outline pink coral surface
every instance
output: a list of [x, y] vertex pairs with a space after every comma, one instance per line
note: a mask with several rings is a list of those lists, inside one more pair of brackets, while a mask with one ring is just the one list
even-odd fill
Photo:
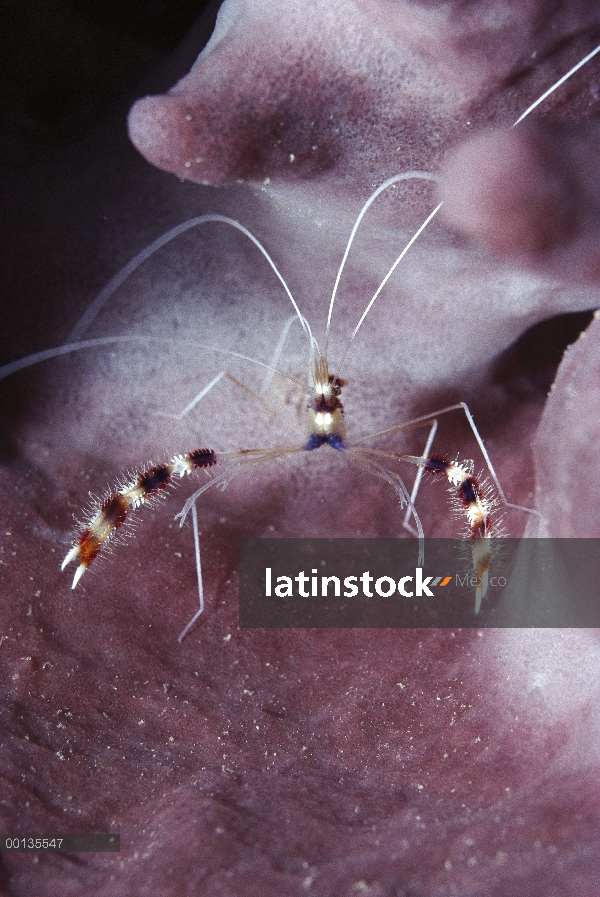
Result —
[[[6, 424], [1, 532], [3, 707], [1, 818], [4, 831], [120, 831], [120, 855], [3, 855], [3, 892], [13, 895], [265, 895], [481, 897], [590, 897], [597, 893], [599, 832], [598, 639], [590, 630], [240, 631], [237, 626], [237, 541], [242, 536], [401, 536], [401, 515], [393, 495], [328, 448], [256, 470], [199, 501], [207, 608], [200, 625], [178, 646], [176, 638], [196, 604], [191, 531], [172, 522], [187, 493], [182, 488], [155, 511], [142, 514], [136, 536], [87, 573], [76, 593], [59, 569], [75, 512], [129, 468], [176, 451], [204, 447], [226, 450], [302, 440], [304, 396], [297, 384], [276, 376], [265, 394], [288, 428], [230, 380], [221, 382], [182, 420], [170, 419], [223, 369], [258, 392], [265, 374], [256, 365], [214, 351], [231, 350], [267, 363], [293, 309], [256, 247], [223, 224], [207, 224], [172, 241], [132, 275], [78, 335], [139, 337], [46, 362], [2, 381]], [[31, 338], [15, 327], [14, 345], [23, 353], [63, 342], [101, 286], [151, 240], [187, 217], [214, 212], [235, 216], [265, 243], [322, 344], [328, 301], [347, 237], [363, 201], [384, 178], [409, 169], [438, 173], [444, 210], [411, 250], [375, 304], [344, 364], [347, 433], [350, 440], [463, 399], [469, 403], [510, 501], [539, 507], [553, 536], [598, 536], [598, 322], [568, 351], [549, 399], [545, 397], [574, 317], [552, 318], [593, 309], [598, 299], [598, 55], [512, 132], [509, 127], [530, 103], [597, 44], [599, 16], [595, 3], [415, 3], [357, 0], [310, 3], [225, 0], [212, 38], [190, 71], [167, 93], [138, 100], [128, 117], [132, 142], [162, 173], [133, 157], [113, 119], [63, 157], [29, 175], [40, 213], [20, 249], [32, 260], [19, 268], [13, 321], [39, 307]], [[382, 196], [365, 218], [342, 281], [329, 344], [334, 366], [368, 300], [404, 244], [436, 203], [434, 187], [412, 181]], [[417, 503], [427, 535], [457, 534], [443, 488], [426, 483]], [[443, 417], [435, 448], [483, 463], [461, 414]], [[278, 362], [297, 382], [305, 380], [307, 352], [296, 323]], [[420, 452], [424, 432], [397, 434], [398, 450]], [[522, 534], [527, 516], [512, 512], [505, 521], [510, 535]]]

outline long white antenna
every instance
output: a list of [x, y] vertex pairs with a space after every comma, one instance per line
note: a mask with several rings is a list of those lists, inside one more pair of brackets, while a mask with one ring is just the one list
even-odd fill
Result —
[[338, 369], [338, 375], [345, 360], [351, 344], [374, 303], [378, 297], [381, 291], [393, 273], [408, 251], [440, 209], [444, 203], [440, 202], [429, 215], [411, 238], [402, 251], [382, 281], [377, 290], [365, 309], [348, 342]]
[[[328, 340], [331, 317], [335, 296], [343, 268], [356, 232], [364, 214], [380, 193], [399, 180], [414, 178], [437, 180], [435, 175], [425, 172], [414, 171], [395, 176], [384, 182], [369, 198], [363, 207], [353, 228], [336, 280], [330, 305], [327, 326], [327, 340]], [[351, 344], [377, 297], [406, 253], [444, 203], [440, 202], [413, 236], [394, 263], [390, 269], [367, 306], [350, 338], [341, 360], [338, 371], [340, 371]], [[600, 52], [600, 44], [559, 79], [533, 103], [529, 106], [515, 122], [512, 127], [517, 125], [551, 94], [597, 54]]]
[[[117, 336], [100, 337], [66, 344], [40, 351], [6, 364], [0, 367], [0, 380], [36, 364], [58, 357], [90, 348], [125, 343], [145, 345], [150, 344], [179, 346], [205, 350], [250, 362], [284, 377], [302, 387], [305, 385], [284, 372], [272, 367], [268, 364], [240, 353], [191, 340], [185, 340], [166, 337], [156, 337], [143, 335]], [[313, 352], [314, 338], [309, 330], [310, 345]]]
[[522, 113], [512, 126], [513, 128], [518, 124], [559, 87], [598, 53], [600, 52], [600, 45], [599, 45], [559, 79]]
[[139, 266], [153, 255], [158, 250], [181, 234], [194, 227], [207, 223], [216, 222], [225, 223], [243, 233], [262, 253], [283, 286], [302, 325], [303, 329], [310, 341], [310, 336], [306, 328], [305, 321], [285, 280], [264, 246], [246, 227], [236, 220], [219, 214], [208, 214], [190, 219], [171, 229], [146, 247], [118, 272], [101, 291], [88, 307], [68, 336], [67, 343], [75, 342], [80, 339], [104, 306], [120, 286]]
[[341, 276], [355, 236], [359, 226], [363, 218], [367, 211], [380, 194], [396, 183], [403, 180], [417, 179], [433, 181], [438, 181], [437, 177], [433, 173], [422, 171], [409, 171], [391, 177], [381, 184], [369, 197], [363, 206], [357, 218], [353, 227], [337, 274], [329, 307], [326, 330], [325, 351], [325, 357], [327, 357], [328, 342], [333, 308]]

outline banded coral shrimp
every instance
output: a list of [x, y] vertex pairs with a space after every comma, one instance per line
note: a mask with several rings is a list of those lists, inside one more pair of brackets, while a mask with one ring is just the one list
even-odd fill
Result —
[[[501, 497], [504, 505], [523, 511], [528, 508], [507, 502], [468, 408], [460, 403], [420, 416], [414, 421], [385, 428], [378, 436], [396, 435], [418, 423], [434, 422], [420, 462], [416, 455], [375, 449], [346, 441], [342, 419], [334, 423], [331, 432], [317, 423], [321, 412], [334, 417], [342, 414], [342, 407], [336, 404], [343, 381], [327, 367], [327, 348], [333, 303], [344, 266], [359, 224], [364, 214], [381, 192], [404, 179], [429, 179], [428, 174], [410, 173], [392, 178], [374, 192], [364, 205], [356, 221], [336, 279], [329, 311], [323, 356], [287, 285], [265, 249], [245, 227], [227, 217], [208, 215], [174, 229], [145, 250], [116, 276], [85, 314], [73, 332], [73, 339], [82, 334], [125, 278], [164, 244], [192, 226], [218, 222], [231, 225], [257, 245], [284, 287], [317, 360], [311, 362], [313, 382], [322, 382], [320, 398], [313, 397], [312, 430], [308, 439], [293, 446], [220, 454], [212, 448], [190, 455], [174, 455], [169, 463], [149, 464], [140, 472], [122, 482], [116, 491], [106, 494], [100, 502], [92, 505], [91, 515], [80, 539], [68, 554], [64, 566], [72, 560], [80, 560], [73, 587], [115, 529], [121, 525], [130, 509], [158, 496], [177, 475], [182, 476], [193, 469], [212, 466], [220, 461], [234, 466], [197, 491], [184, 507], [183, 518], [192, 509], [197, 570], [200, 564], [197, 519], [195, 501], [205, 489], [217, 485], [225, 486], [246, 467], [285, 457], [303, 450], [316, 448], [325, 443], [348, 452], [392, 487], [406, 512], [404, 525], [412, 513], [416, 524], [416, 533], [422, 536], [423, 532], [414, 504], [420, 479], [417, 475], [411, 498], [399, 475], [382, 469], [380, 462], [407, 461], [430, 472], [446, 476], [459, 505], [468, 516], [470, 536], [486, 537], [497, 531], [491, 520]], [[449, 412], [459, 410], [464, 412], [492, 478], [499, 497], [485, 497], [482, 475], [474, 476], [471, 462], [454, 461], [447, 455], [428, 455], [437, 423], [434, 419]], [[54, 354], [98, 346], [145, 342], [149, 345], [167, 341], [159, 337], [120, 336], [87, 341], [77, 346], [65, 346]], [[349, 347], [375, 300], [398, 264], [438, 210], [437, 206], [410, 240], [379, 286], [355, 328], [342, 359], [343, 364]], [[188, 406], [189, 411], [225, 373], [221, 371]], [[485, 575], [489, 558], [484, 550], [480, 560], [474, 564]], [[476, 610], [486, 589], [485, 583], [477, 589]], [[240, 353], [216, 349], [223, 354], [247, 361]], [[567, 78], [594, 55], [595, 51], [568, 72]], [[162, 412], [163, 416], [182, 419], [187, 412], [178, 414]], [[200, 575], [200, 610], [194, 619], [202, 612], [203, 603]], [[238, 380], [230, 377], [230, 382], [244, 389]], [[197, 348], [210, 351], [205, 343]], [[561, 85], [563, 78], [552, 89]]]
[[[424, 532], [402, 479], [392, 471], [386, 471], [382, 465], [397, 460], [396, 455], [366, 446], [354, 445], [346, 438], [340, 394], [345, 382], [340, 376], [331, 373], [306, 320], [301, 314], [288, 288], [265, 249], [246, 228], [228, 217], [209, 214], [174, 229], [145, 250], [112, 281], [76, 327], [72, 337], [78, 337], [99, 312], [127, 275], [153, 255], [158, 248], [191, 227], [215, 223], [226, 224], [241, 232], [258, 247], [275, 272], [296, 312], [296, 317], [288, 320], [283, 329], [273, 363], [278, 364], [290, 323], [299, 322], [309, 342], [313, 380], [309, 432], [290, 446], [222, 453], [211, 449], [173, 457], [167, 464], [151, 464], [134, 477], [136, 487], [123, 487], [100, 500], [92, 500], [91, 530], [68, 555], [63, 567], [76, 557], [82, 560], [73, 582], [74, 587], [105, 541], [124, 521], [130, 509], [159, 494], [176, 476], [219, 463], [226, 469], [195, 493], [184, 509], [183, 517], [192, 509], [201, 606], [200, 614], [203, 606], [195, 499], [209, 487], [229, 484], [234, 477], [250, 468], [327, 444], [348, 453], [361, 466], [385, 481], [390, 486], [401, 506], [413, 515], [421, 538]], [[182, 349], [189, 349], [190, 341], [174, 341], [166, 338], [125, 335], [72, 342], [4, 369], [4, 374], [36, 361], [97, 347], [124, 346], [131, 359], [132, 349], [138, 346], [163, 348], [173, 342]], [[356, 221], [337, 277], [329, 310], [326, 342], [327, 346], [333, 304], [344, 265], [362, 217], [380, 193], [397, 183], [414, 179], [431, 180], [429, 176], [417, 172], [392, 178], [372, 194]], [[157, 412], [159, 416], [182, 420], [225, 377], [239, 390], [251, 391], [227, 372], [220, 371], [181, 413]], [[446, 467], [451, 472], [456, 488], [479, 489], [477, 481], [468, 479], [467, 468], [436, 457], [435, 469]], [[411, 238], [374, 296], [355, 329], [356, 334], [377, 296], [403, 257], [436, 213], [437, 208]], [[214, 349], [216, 353], [230, 360], [252, 361], [236, 351]], [[282, 374], [271, 366], [258, 362], [270, 376]], [[250, 397], [269, 411], [269, 407], [255, 391]], [[209, 347], [191, 343], [191, 347], [212, 354]], [[473, 527], [486, 527], [486, 518], [477, 520]], [[479, 501], [474, 497], [463, 502], [467, 507]], [[402, 431], [402, 427], [391, 427], [389, 435]], [[432, 421], [432, 416], [426, 416], [422, 422]], [[352, 337], [340, 364], [344, 362]], [[301, 385], [288, 377], [294, 386]]]
[[[116, 290], [121, 282], [143, 261], [147, 258], [150, 258], [154, 251], [159, 248], [158, 244], [161, 244], [176, 236], [179, 231], [183, 232], [189, 225], [183, 224], [180, 229], [175, 229], [167, 235], [162, 240], [160, 239], [151, 247], [146, 251], [140, 254], [140, 258], [136, 260], [130, 265], [126, 266], [99, 297], [99, 302], [93, 304], [83, 317], [80, 322], [73, 331], [73, 339], [77, 338], [80, 334], [84, 332], [105, 300]], [[597, 51], [595, 50], [582, 60], [569, 72], [562, 78], [533, 104], [526, 111], [514, 124], [518, 124], [527, 114], [533, 110], [538, 103], [543, 101], [550, 92], [557, 88], [569, 77], [573, 74], [590, 59], [594, 56]], [[446, 476], [450, 470], [452, 472], [450, 476], [454, 476], [454, 487], [460, 492], [462, 488], [461, 484], [463, 480], [466, 482], [468, 475], [465, 468], [461, 468], [460, 465], [453, 467], [450, 461], [448, 460], [443, 462], [439, 462], [441, 469], [445, 465], [449, 465], [446, 470]], [[416, 520], [418, 521], [414, 507], [408, 498], [408, 494], [405, 492], [403, 484], [393, 487], [398, 489], [401, 502], [408, 507], [404, 520], [405, 526], [408, 522], [408, 518], [411, 512], [414, 514]], [[479, 447], [489, 468], [490, 462], [485, 448], [474, 426], [473, 420], [468, 410], [464, 409], [479, 445]], [[476, 501], [476, 495], [480, 487], [476, 477], [472, 485], [468, 486], [470, 497], [465, 503], [469, 509]], [[479, 527], [485, 528], [484, 520], [487, 515], [485, 510], [486, 502], [484, 501], [482, 506], [483, 510], [480, 508], [476, 522], [471, 524], [471, 529]], [[334, 289], [334, 297], [336, 292], [342, 270], [355, 233], [354, 229], [345, 254], [336, 282]], [[288, 291], [288, 295], [294, 305], [301, 324], [306, 330], [306, 335], [309, 335], [307, 328], [306, 320], [301, 315], [287, 287], [284, 282], [285, 289]], [[360, 214], [356, 223], [357, 227], [366, 209], [371, 205], [372, 200], [385, 188], [379, 188], [367, 202]], [[240, 230], [245, 231], [246, 236], [257, 242], [253, 236], [236, 222], [234, 222], [230, 219], [223, 218], [222, 221], [232, 224]], [[187, 471], [186, 463], [181, 458], [175, 465], [176, 471], [181, 474]], [[76, 573], [75, 585], [88, 562], [95, 556], [95, 548], [94, 553], [86, 558], [86, 563], [79, 567], [78, 576]], [[142, 496], [139, 490], [135, 491], [135, 496], [131, 500], [132, 505], [139, 505], [142, 501]], [[194, 513], [194, 521], [195, 531], [197, 531], [196, 514], [194, 505], [187, 503], [185, 513], [192, 509]], [[379, 293], [381, 288], [384, 286], [395, 267], [395, 264], [378, 289], [373, 299], [374, 300]], [[130, 339], [126, 336], [115, 337], [115, 344], [120, 343], [126, 344]], [[395, 431], [400, 432], [406, 425], [394, 425], [388, 428], [390, 433]], [[94, 344], [94, 340], [82, 344], [78, 347], [73, 347], [78, 349], [91, 348]], [[67, 560], [74, 560], [78, 555], [78, 550], [69, 553]], [[422, 416], [423, 422], [437, 415], [437, 411], [431, 415], [427, 414]], [[95, 345], [110, 345], [110, 337], [107, 342], [103, 342], [101, 337]], [[272, 262], [269, 263], [283, 283], [283, 279], [275, 267]], [[122, 509], [117, 514], [120, 526], [122, 513], [126, 509]], [[419, 477], [418, 477], [413, 490], [413, 495], [416, 495]], [[156, 484], [156, 492], [160, 491], [164, 483]], [[502, 493], [502, 488], [496, 479], [496, 489]], [[5, 375], [11, 372], [12, 368], [9, 365], [5, 370]], [[396, 179], [390, 179], [390, 181], [400, 181], [405, 176], [401, 176]], [[221, 480], [221, 484], [225, 483], [228, 479], [225, 475]], [[368, 464], [365, 453], [363, 455], [363, 463]], [[412, 238], [406, 248], [408, 249], [413, 244]], [[360, 322], [361, 324], [368, 310], [366, 309]], [[495, 471], [491, 468], [492, 477], [495, 478]], [[411, 455], [412, 461], [416, 463], [416, 457]], [[442, 409], [440, 413], [444, 414], [448, 409]], [[495, 499], [490, 499], [491, 505], [495, 503]], [[415, 236], [422, 232], [420, 227]], [[428, 218], [423, 226], [424, 228], [430, 219]], [[264, 255], [267, 255], [264, 249], [260, 247]], [[196, 553], [198, 558], [197, 540], [196, 542]], [[206, 343], [200, 348], [207, 349]], [[211, 216], [206, 216], [206, 221], [210, 220]], [[52, 357], [52, 352], [48, 352], [48, 357]], [[208, 389], [213, 385], [213, 381], [210, 382]], [[162, 469], [161, 477], [164, 473], [164, 464]], [[358, 332], [360, 323], [354, 332]], [[63, 347], [62, 351], [67, 351], [67, 347]], [[35, 359], [30, 359], [30, 363], [34, 363]], [[18, 369], [19, 365], [18, 362], [14, 369]], [[132, 338], [131, 341], [136, 343], [136, 339]], [[211, 453], [211, 464], [214, 458]], [[331, 318], [332, 303], [329, 316]], [[384, 187], [390, 186], [392, 184], [386, 184]], [[221, 372], [216, 376], [221, 376], [223, 372]], [[328, 334], [329, 332], [329, 319], [328, 321]], [[421, 421], [421, 416], [416, 420]], [[218, 216], [212, 219], [216, 221]], [[480, 594], [478, 601], [482, 598]], [[198, 397], [202, 398], [203, 393]], [[155, 465], [150, 465], [150, 467], [155, 467]], [[463, 494], [463, 504], [465, 502]], [[180, 418], [184, 416], [181, 413]], [[152, 337], [149, 341], [151, 344]], [[168, 479], [171, 480], [170, 474]], [[312, 339], [311, 335], [308, 339]], [[430, 467], [434, 466], [431, 463]], [[421, 524], [418, 524], [419, 529]], [[404, 250], [401, 257], [403, 257]], [[423, 468], [423, 461], [421, 465]], [[522, 508], [522, 506], [516, 506]]]
[[[490, 563], [489, 540], [499, 529], [491, 520], [499, 503], [488, 482], [474, 476], [472, 463], [430, 454], [438, 417], [451, 411], [464, 411], [504, 505], [523, 511], [527, 509], [507, 502], [468, 407], [462, 403], [368, 436], [365, 445], [347, 439], [341, 392], [346, 383], [340, 373], [352, 342], [379, 294], [415, 241], [437, 213], [439, 204], [408, 242], [380, 284], [353, 331], [336, 373], [332, 373], [328, 361], [330, 326], [338, 286], [358, 227], [368, 209], [383, 191], [403, 180], [433, 178], [421, 172], [410, 172], [390, 178], [370, 196], [358, 215], [341, 262], [330, 301], [323, 353], [280, 272], [262, 244], [240, 222], [221, 216], [203, 216], [175, 229], [144, 251], [108, 286], [75, 329], [74, 336], [84, 329], [125, 277], [162, 245], [189, 227], [212, 223], [226, 224], [242, 232], [260, 251], [283, 286], [309, 344], [311, 381], [308, 387], [308, 415], [305, 439], [292, 445], [240, 450], [226, 453], [207, 448], [175, 455], [166, 462], [148, 465], [99, 499], [93, 499], [88, 518], [63, 562], [62, 570], [73, 560], [78, 563], [73, 582], [74, 589], [84, 573], [108, 541], [136, 509], [155, 500], [180, 477], [219, 465], [216, 477], [194, 492], [179, 515], [182, 525], [190, 510], [192, 514], [200, 608], [178, 638], [180, 642], [204, 610], [204, 603], [196, 501], [203, 493], [216, 486], [227, 487], [235, 477], [263, 464], [326, 446], [348, 454], [349, 458], [387, 483], [397, 494], [401, 509], [407, 508], [403, 526], [408, 529], [411, 515], [417, 527], [413, 531], [422, 543], [423, 529], [414, 505], [423, 470], [447, 478], [458, 509], [464, 510], [468, 523], [468, 534], [473, 540], [473, 561], [478, 580], [475, 609], [477, 613], [487, 589], [488, 568]], [[429, 423], [430, 431], [423, 454], [419, 457], [374, 448], [368, 445], [372, 440]], [[161, 413], [174, 419], [182, 419], [225, 377], [241, 388], [246, 387], [222, 370], [180, 413]], [[420, 469], [410, 495], [399, 473], [385, 468], [395, 462], [413, 463]], [[283, 329], [274, 358], [274, 364], [278, 363], [292, 318]], [[271, 365], [266, 368], [269, 375], [282, 373]], [[421, 549], [418, 563], [424, 563]]]

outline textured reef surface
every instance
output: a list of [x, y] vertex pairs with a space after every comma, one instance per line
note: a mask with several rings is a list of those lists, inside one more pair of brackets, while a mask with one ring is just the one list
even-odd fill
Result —
[[[395, 496], [328, 448], [256, 470], [198, 501], [206, 596], [205, 616], [180, 646], [176, 639], [197, 602], [192, 531], [173, 522], [193, 483], [140, 517], [135, 537], [95, 564], [74, 593], [59, 566], [85, 501], [140, 464], [203, 446], [222, 451], [302, 440], [307, 353], [298, 324], [292, 325], [278, 364], [294, 377], [265, 383], [263, 368], [216, 350], [230, 350], [267, 363], [293, 309], [256, 247], [223, 224], [206, 224], [172, 241], [137, 270], [96, 313], [77, 323], [105, 283], [145, 245], [186, 218], [207, 213], [231, 214], [266, 244], [321, 343], [336, 271], [357, 213], [374, 187], [398, 171], [434, 171], [440, 183], [407, 182], [379, 197], [363, 222], [340, 286], [328, 351], [335, 366], [361, 313], [403, 245], [442, 196], [445, 205], [384, 288], [344, 362], [346, 424], [350, 440], [462, 400], [469, 403], [510, 501], [540, 508], [551, 536], [600, 536], [599, 324], [586, 313], [598, 306], [599, 54], [512, 131], [511, 124], [536, 98], [598, 43], [600, 16], [596, 3], [414, 3], [383, 0], [224, 0], [212, 38], [196, 60], [206, 26], [199, 23], [172, 57], [115, 111], [68, 140], [37, 142], [35, 154], [13, 167], [4, 209], [6, 289], [3, 361], [78, 338], [137, 337], [53, 359], [2, 379], [1, 633], [2, 719], [0, 818], [4, 832], [121, 832], [121, 854], [2, 855], [1, 893], [52, 895], [291, 895], [398, 897], [593, 897], [600, 874], [598, 636], [589, 630], [240, 631], [237, 624], [237, 545], [243, 536], [401, 536], [401, 516]], [[427, 482], [417, 504], [427, 535], [455, 535], [460, 527], [439, 484]], [[457, 413], [441, 418], [435, 449], [484, 464], [464, 418]], [[222, 380], [184, 418], [171, 418], [224, 369], [263, 397], [283, 421], [231, 380]], [[393, 437], [398, 450], [420, 453], [426, 434], [413, 431]], [[503, 525], [517, 537], [534, 519], [511, 511]], [[136, 51], [125, 41], [120, 59]]]

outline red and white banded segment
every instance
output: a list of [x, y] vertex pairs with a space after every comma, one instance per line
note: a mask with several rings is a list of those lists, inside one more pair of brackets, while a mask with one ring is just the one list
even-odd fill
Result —
[[466, 515], [470, 536], [475, 542], [472, 549], [474, 571], [477, 578], [475, 606], [475, 613], [479, 612], [481, 602], [487, 591], [489, 582], [489, 568], [491, 559], [490, 542], [492, 535], [500, 536], [500, 532], [494, 531], [491, 514], [498, 507], [498, 501], [491, 483], [487, 480], [481, 481], [473, 475], [473, 461], [460, 462], [451, 460], [443, 456], [434, 455], [426, 459], [423, 464], [424, 469], [435, 476], [441, 474], [447, 478], [454, 505], [459, 512]]
[[63, 571], [70, 562], [79, 559], [79, 565], [75, 572], [72, 588], [76, 587], [83, 574], [110, 538], [125, 521], [130, 511], [159, 497], [174, 481], [176, 477], [181, 477], [201, 468], [213, 467], [217, 462], [217, 454], [211, 449], [199, 449], [184, 455], [176, 455], [167, 463], [150, 466], [143, 470], [132, 480], [124, 485], [119, 491], [111, 493], [93, 508], [88, 519], [62, 564]]

